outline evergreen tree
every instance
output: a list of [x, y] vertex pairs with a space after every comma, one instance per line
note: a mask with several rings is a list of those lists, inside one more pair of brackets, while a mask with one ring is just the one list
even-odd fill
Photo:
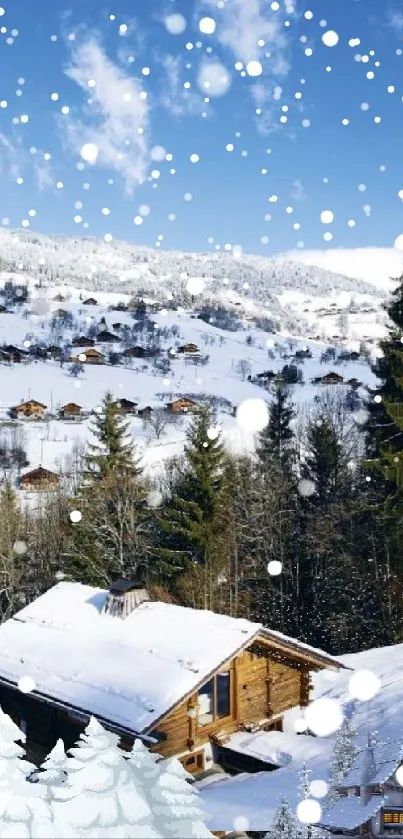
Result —
[[64, 742], [59, 738], [56, 744], [45, 759], [41, 766], [41, 772], [37, 775], [38, 783], [46, 785], [47, 791], [47, 799], [51, 802], [55, 797], [55, 790], [66, 783], [67, 777], [67, 765], [68, 759], [64, 747]]
[[[315, 824], [308, 824], [298, 823], [298, 839], [322, 839], [331, 835]], [[312, 774], [312, 770], [309, 770], [304, 763], [299, 776], [299, 796], [300, 802], [305, 801], [312, 798], [310, 790], [310, 778]]]
[[327, 810], [336, 803], [339, 797], [337, 789], [350, 770], [358, 753], [356, 742], [356, 730], [351, 719], [345, 717], [336, 735], [330, 767], [329, 778], [329, 784], [330, 788], [325, 800], [324, 804]]
[[1, 592], [0, 599], [0, 608], [3, 621], [11, 616], [16, 610], [24, 605], [24, 585], [23, 581], [25, 561], [25, 557], [20, 556], [14, 549], [15, 544], [19, 542], [23, 531], [21, 511], [18, 502], [16, 493], [8, 479], [0, 493], [0, 556], [1, 560], [0, 583]]
[[23, 747], [18, 742], [25, 742], [25, 736], [10, 718], [0, 710], [0, 838], [13, 837], [44, 839], [55, 839], [59, 836], [65, 835], [62, 830], [62, 825], [54, 822], [54, 817], [45, 799], [47, 794], [46, 788], [39, 784], [31, 783], [27, 779], [35, 769], [34, 765], [25, 760]]
[[152, 808], [155, 821], [160, 834], [167, 839], [208, 839], [212, 839], [213, 835], [203, 822], [206, 816], [199, 807], [197, 790], [188, 782], [194, 777], [185, 770], [180, 761], [175, 758], [163, 760], [156, 782], [152, 787]]
[[315, 507], [324, 506], [339, 497], [344, 490], [348, 491], [349, 477], [347, 461], [347, 454], [342, 441], [334, 424], [324, 414], [320, 414], [308, 423], [306, 445], [307, 451], [302, 470], [302, 478], [312, 484], [314, 491], [314, 501]]
[[92, 717], [77, 745], [68, 751], [71, 756], [67, 762], [67, 782], [55, 790], [55, 800], [53, 808], [58, 817], [73, 833], [77, 832], [82, 839], [119, 839], [157, 839], [160, 835], [152, 826], [152, 812], [141, 792], [136, 788], [127, 761], [118, 747], [119, 737], [107, 731]]
[[92, 424], [91, 430], [97, 441], [89, 445], [86, 458], [87, 476], [90, 480], [103, 480], [107, 477], [113, 475], [117, 482], [124, 473], [134, 475], [139, 473], [139, 465], [135, 462], [133, 444], [129, 436], [129, 424], [121, 418], [118, 402], [112, 397], [111, 392], [107, 392]]
[[266, 833], [264, 839], [299, 839], [298, 832], [299, 829], [297, 821], [291, 810], [290, 806], [287, 801], [283, 799], [276, 811], [271, 829]]
[[158, 518], [157, 547], [155, 553], [160, 572], [164, 578], [188, 570], [188, 576], [181, 579], [183, 596], [193, 602], [195, 597], [207, 608], [212, 608], [215, 584], [220, 565], [225, 559], [222, 554], [223, 538], [222, 528], [226, 487], [225, 472], [225, 456], [218, 434], [212, 431], [214, 425], [212, 412], [207, 406], [198, 410], [188, 433], [185, 449], [185, 465], [174, 486], [162, 507]]
[[274, 399], [270, 407], [268, 424], [259, 435], [256, 452], [260, 465], [264, 468], [268, 468], [274, 462], [289, 470], [295, 458], [294, 443], [294, 435], [291, 424], [295, 416], [295, 411], [289, 399], [288, 389], [281, 383], [277, 383], [275, 390]]

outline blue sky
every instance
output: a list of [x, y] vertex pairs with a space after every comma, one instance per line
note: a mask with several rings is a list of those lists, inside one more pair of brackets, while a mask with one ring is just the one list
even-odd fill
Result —
[[[146, 0], [122, 0], [109, 6], [94, 0], [74, 0], [67, 6], [60, 0], [0, 0], [0, 224], [48, 233], [107, 237], [160, 248], [206, 251], [239, 247], [250, 253], [270, 254], [300, 248], [391, 246], [403, 232], [403, 176], [401, 144], [403, 125], [403, 3], [399, 0], [259, 0]], [[334, 214], [330, 225], [321, 221], [324, 210]], [[89, 163], [88, 151], [98, 156]]]

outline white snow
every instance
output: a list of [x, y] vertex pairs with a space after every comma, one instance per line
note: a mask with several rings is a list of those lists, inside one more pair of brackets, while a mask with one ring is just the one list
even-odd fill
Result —
[[142, 603], [124, 621], [100, 613], [107, 595], [106, 591], [75, 583], [61, 582], [0, 626], [0, 676], [17, 684], [22, 675], [31, 677], [35, 683], [35, 691], [120, 725], [134, 732], [143, 732], [209, 677], [216, 670], [261, 633], [277, 642], [281, 641], [297, 655], [299, 647], [318, 653], [324, 666], [335, 667], [337, 660], [285, 636], [266, 631], [258, 624], [202, 610], [196, 610], [159, 602]]

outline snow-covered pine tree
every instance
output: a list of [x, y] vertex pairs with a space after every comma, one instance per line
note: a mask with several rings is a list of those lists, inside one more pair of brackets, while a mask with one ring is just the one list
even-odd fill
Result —
[[41, 771], [36, 776], [38, 783], [46, 785], [47, 794], [47, 800], [51, 802], [55, 797], [55, 790], [66, 783], [67, 777], [67, 763], [68, 759], [65, 750], [63, 741], [59, 738], [56, 744], [45, 759], [41, 766]]
[[25, 735], [11, 719], [0, 708], [0, 838], [21, 837], [21, 839], [55, 839], [64, 834], [59, 825], [54, 823], [52, 811], [46, 801], [46, 788], [38, 784], [31, 783], [26, 779], [32, 774], [36, 767], [24, 758], [24, 750], [18, 741], [25, 742]]
[[188, 783], [193, 776], [186, 771], [178, 759], [174, 758], [168, 758], [161, 762], [159, 774], [151, 790], [153, 815], [159, 832], [167, 839], [212, 839], [213, 835], [203, 822], [207, 815], [199, 808], [196, 790]]
[[276, 811], [271, 829], [266, 833], [264, 839], [299, 839], [298, 825], [298, 821], [291, 810], [289, 803], [284, 798], [278, 807]]
[[160, 770], [160, 766], [157, 762], [160, 758], [159, 754], [150, 752], [141, 740], [137, 739], [134, 743], [130, 753], [126, 759], [131, 770], [136, 784], [138, 784], [147, 792], [150, 787], [150, 783], [156, 779]]
[[339, 796], [336, 788], [340, 784], [351, 768], [358, 751], [356, 744], [356, 730], [351, 719], [345, 717], [338, 731], [335, 739], [330, 767], [329, 778], [329, 791], [324, 801], [324, 809], [329, 809], [338, 800]]
[[68, 775], [66, 783], [54, 790], [55, 798], [53, 809], [60, 821], [83, 839], [159, 839], [160, 835], [152, 826], [152, 816], [151, 809], [141, 792], [136, 787], [126, 759], [118, 746], [119, 737], [111, 732], [106, 731], [96, 719], [92, 717], [77, 745], [70, 750], [66, 768]]

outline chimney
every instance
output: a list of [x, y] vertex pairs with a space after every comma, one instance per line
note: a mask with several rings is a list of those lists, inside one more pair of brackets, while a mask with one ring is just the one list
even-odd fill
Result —
[[124, 619], [143, 602], [151, 601], [147, 590], [144, 588], [143, 584], [125, 579], [119, 579], [112, 584], [110, 588], [102, 610], [103, 614]]

